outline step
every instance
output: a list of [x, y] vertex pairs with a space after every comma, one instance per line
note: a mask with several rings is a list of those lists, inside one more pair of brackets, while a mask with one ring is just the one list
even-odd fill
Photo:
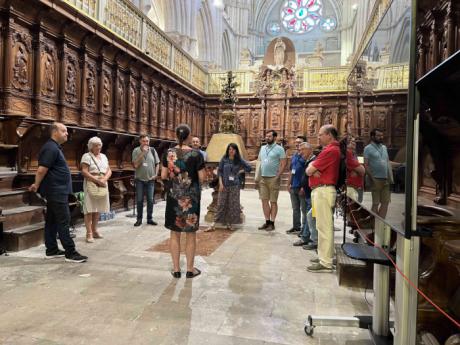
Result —
[[365, 263], [364, 261], [352, 259], [345, 254], [340, 246], [336, 246], [336, 255], [337, 265], [336, 267], [339, 285], [348, 287], [357, 288], [372, 288], [373, 270], [373, 265]]
[[8, 230], [38, 223], [44, 221], [44, 216], [43, 212], [44, 206], [22, 206], [14, 208], [1, 211], [5, 217], [4, 226], [4, 230]]
[[34, 224], [21, 227], [4, 231], [4, 235], [5, 243], [7, 251], [18, 251], [27, 249], [32, 247], [37, 246], [43, 243], [44, 235], [44, 222], [40, 222]]
[[12, 189], [13, 187], [14, 178], [17, 176], [17, 171], [0, 171], [0, 191], [7, 191]]
[[9, 209], [30, 204], [30, 193], [26, 190], [15, 190], [11, 191], [0, 191], [0, 208], [5, 209]]

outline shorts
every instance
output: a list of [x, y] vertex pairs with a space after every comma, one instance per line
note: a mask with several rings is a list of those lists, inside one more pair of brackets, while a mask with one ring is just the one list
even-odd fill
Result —
[[277, 202], [278, 197], [280, 188], [281, 178], [273, 177], [261, 177], [261, 179], [259, 183], [259, 198], [262, 200], [270, 200], [270, 202]]
[[382, 203], [386, 204], [390, 203], [391, 200], [390, 185], [389, 181], [386, 179], [373, 179], [372, 184], [371, 190], [372, 196], [372, 203], [373, 205], [377, 205]]

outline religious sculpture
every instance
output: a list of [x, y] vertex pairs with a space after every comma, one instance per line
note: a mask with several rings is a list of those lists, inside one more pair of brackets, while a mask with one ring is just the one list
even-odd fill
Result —
[[117, 105], [118, 111], [122, 111], [123, 109], [123, 103], [124, 93], [123, 80], [120, 76], [118, 79], [118, 86], [117, 84], [118, 94], [117, 93], [118, 100]]
[[42, 92], [43, 95], [50, 96], [54, 93], [54, 79], [55, 75], [54, 70], [55, 69], [54, 62], [53, 58], [50, 53], [45, 53], [44, 56], [45, 56], [44, 61], [45, 59], [44, 66], [44, 82]]
[[28, 68], [27, 70], [28, 56], [26, 52], [25, 53], [25, 48], [22, 44], [18, 44], [18, 49], [15, 56], [15, 63], [13, 69], [13, 77], [14, 79], [13, 84], [15, 88], [22, 89], [28, 84]]
[[66, 97], [66, 101], [73, 103], [76, 99], [76, 72], [74, 63], [68, 60], [66, 75], [65, 91]]
[[278, 128], [280, 125], [280, 118], [281, 116], [278, 104], [275, 104], [272, 111], [272, 119], [271, 124], [273, 128]]
[[130, 107], [129, 115], [130, 119], [135, 119], [136, 115], [136, 99], [135, 86], [134, 82], [131, 82], [130, 85], [129, 93], [130, 101], [129, 105]]
[[317, 117], [314, 115], [310, 115], [307, 120], [308, 132], [310, 136], [314, 136], [316, 133], [317, 121]]
[[276, 41], [274, 49], [274, 62], [275, 66], [284, 66], [285, 54], [286, 46], [282, 39], [283, 38], [278, 38]]
[[91, 109], [94, 105], [95, 97], [95, 78], [93, 68], [92, 66], [88, 66], [86, 79], [86, 83], [87, 95], [86, 100], [87, 106], [91, 107]]
[[103, 81], [103, 93], [102, 104], [105, 111], [107, 111], [109, 110], [110, 102], [110, 83], [108, 75], [105, 73], [104, 72]]
[[294, 133], [295, 135], [300, 129], [300, 117], [298, 113], [299, 112], [295, 112], [293, 116], [292, 117], [292, 130]]
[[147, 123], [148, 113], [148, 105], [147, 88], [144, 84], [142, 87], [141, 98], [141, 120], [142, 124], [146, 124]]

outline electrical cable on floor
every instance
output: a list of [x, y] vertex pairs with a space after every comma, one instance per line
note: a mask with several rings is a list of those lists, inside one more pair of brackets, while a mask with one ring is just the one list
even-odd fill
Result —
[[[371, 241], [365, 233], [361, 234], [365, 237], [366, 241], [373, 245], [375, 247], [379, 249], [388, 259], [394, 267], [399, 274], [408, 282], [410, 286], [414, 289], [427, 301], [443, 315], [453, 323], [456, 327], [460, 328], [460, 322], [456, 320], [436, 304], [411, 281], [401, 270], [394, 261], [392, 257], [380, 246]], [[355, 223], [359, 230], [361, 230], [357, 221], [353, 213], [353, 210], [351, 210], [350, 213]]]

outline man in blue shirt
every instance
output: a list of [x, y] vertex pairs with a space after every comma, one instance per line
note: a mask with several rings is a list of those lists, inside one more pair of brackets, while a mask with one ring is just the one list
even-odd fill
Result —
[[[305, 161], [300, 152], [300, 144], [307, 141], [305, 136], [297, 136], [295, 140], [295, 145], [296, 151], [291, 159], [288, 186], [288, 190], [290, 194], [291, 204], [293, 212], [293, 227], [285, 232], [287, 233], [299, 233], [305, 224], [306, 218], [306, 203], [301, 183], [305, 172]], [[298, 244], [303, 245], [304, 243]]]
[[[71, 173], [63, 154], [61, 145], [67, 141], [68, 135], [67, 129], [64, 124], [56, 122], [51, 127], [51, 138], [44, 144], [39, 153], [38, 164], [39, 166], [37, 170], [34, 183], [29, 187], [29, 191], [34, 192], [38, 192], [46, 199], [47, 203], [45, 222], [45, 234], [46, 258], [48, 259], [66, 256], [64, 261], [75, 262], [85, 262], [87, 257], [79, 254], [75, 248], [75, 244], [71, 237], [69, 232], [70, 222], [70, 213], [68, 201], [69, 195], [72, 194], [72, 186]], [[58, 232], [61, 243], [65, 250], [65, 252], [58, 249], [56, 234]]]
[[[391, 200], [390, 186], [393, 182], [392, 167], [388, 154], [386, 146], [383, 143], [383, 132], [381, 129], [375, 128], [370, 133], [371, 142], [364, 148], [364, 163], [366, 171], [371, 181], [372, 203], [372, 211], [384, 218], [386, 217], [388, 206]], [[398, 163], [393, 163], [396, 165], [401, 165]]]
[[286, 165], [286, 157], [284, 149], [276, 143], [277, 132], [273, 130], [269, 130], [266, 134], [266, 140], [267, 144], [261, 147], [258, 158], [260, 162], [260, 169], [259, 196], [262, 202], [263, 210], [266, 221], [263, 225], [258, 228], [260, 230], [272, 231], [276, 228], [274, 224], [278, 209], [277, 202], [281, 181], [281, 177]]
[[207, 162], [207, 153], [203, 150], [201, 148], [201, 143], [199, 138], [197, 137], [193, 137], [192, 140], [191, 147], [195, 149], [199, 150], [202, 156], [204, 161]]

